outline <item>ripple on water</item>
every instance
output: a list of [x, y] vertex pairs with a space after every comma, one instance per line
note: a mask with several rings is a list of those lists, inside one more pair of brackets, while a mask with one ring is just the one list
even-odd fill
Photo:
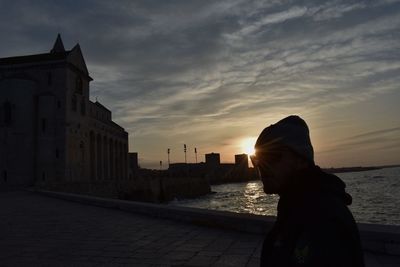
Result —
[[[337, 174], [347, 185], [346, 190], [353, 196], [353, 204], [349, 207], [358, 222], [390, 224], [400, 225], [400, 194], [398, 194], [400, 187], [400, 168], [389, 168], [385, 169], [351, 173], [345, 173]], [[177, 205], [245, 213], [251, 213], [261, 215], [276, 215], [276, 208], [279, 197], [276, 195], [266, 195], [263, 191], [262, 183], [259, 181], [254, 182], [229, 184], [212, 186], [212, 190], [217, 193], [193, 200], [183, 200], [171, 202], [171, 205]]]

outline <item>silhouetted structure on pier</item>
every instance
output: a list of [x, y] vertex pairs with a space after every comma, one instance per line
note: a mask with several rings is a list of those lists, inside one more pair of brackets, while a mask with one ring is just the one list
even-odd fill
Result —
[[235, 155], [235, 163], [220, 163], [220, 153], [209, 153], [205, 155], [206, 162], [196, 163], [178, 163], [170, 164], [168, 171], [172, 174], [184, 173], [186, 175], [190, 177], [205, 177], [210, 184], [214, 184], [234, 182], [240, 182], [255, 179], [254, 169], [248, 167], [248, 154], [241, 154]]

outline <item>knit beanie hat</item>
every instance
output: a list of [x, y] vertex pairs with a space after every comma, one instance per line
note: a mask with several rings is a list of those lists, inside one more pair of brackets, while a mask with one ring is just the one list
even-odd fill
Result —
[[309, 129], [305, 121], [298, 116], [292, 115], [281, 120], [275, 124], [273, 124], [263, 130], [259, 136], [256, 142], [255, 147], [258, 151], [263, 150], [268, 151], [269, 147], [283, 145], [291, 149], [304, 158], [308, 160], [313, 163], [314, 161], [314, 154], [312, 145], [310, 139], [309, 133]]

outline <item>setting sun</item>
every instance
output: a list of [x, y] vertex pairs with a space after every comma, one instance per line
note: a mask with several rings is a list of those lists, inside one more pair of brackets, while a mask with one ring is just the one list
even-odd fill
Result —
[[250, 156], [255, 154], [254, 144], [255, 144], [257, 138], [255, 137], [249, 137], [244, 139], [243, 139], [241, 143], [241, 152], [248, 154]]

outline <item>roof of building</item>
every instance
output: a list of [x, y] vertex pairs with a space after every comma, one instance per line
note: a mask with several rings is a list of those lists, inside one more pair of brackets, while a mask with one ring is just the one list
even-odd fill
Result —
[[52, 49], [51, 49], [50, 53], [58, 53], [65, 52], [65, 50], [60, 34], [58, 34], [55, 42]]
[[93, 103], [92, 101], [92, 103], [103, 109], [104, 109], [109, 112], [111, 112], [111, 111], [99, 102], [96, 100], [97, 101]]
[[60, 34], [58, 34], [55, 42], [52, 49], [51, 49], [49, 53], [37, 54], [31, 55], [19, 56], [0, 58], [0, 65], [13, 64], [36, 63], [40, 62], [58, 60], [65, 60], [70, 52], [73, 51], [66, 51], [63, 44]]
[[67, 51], [65, 50], [60, 34], [58, 34], [55, 42], [52, 48], [49, 53], [36, 54], [32, 55], [19, 56], [0, 58], [0, 65], [10, 65], [36, 63], [47, 63], [47, 62], [64, 60], [73, 63], [74, 66], [88, 76], [91, 81], [92, 79], [89, 75], [82, 53], [79, 44], [75, 45], [71, 50]]
[[124, 128], [115, 122], [114, 121], [110, 121], [110, 123], [121, 130], [122, 130], [127, 133]]
[[60, 60], [65, 60], [70, 51], [64, 51], [66, 52], [54, 53], [48, 53], [31, 55], [0, 58], [0, 65], [15, 64], [34, 63], [47, 61]]

